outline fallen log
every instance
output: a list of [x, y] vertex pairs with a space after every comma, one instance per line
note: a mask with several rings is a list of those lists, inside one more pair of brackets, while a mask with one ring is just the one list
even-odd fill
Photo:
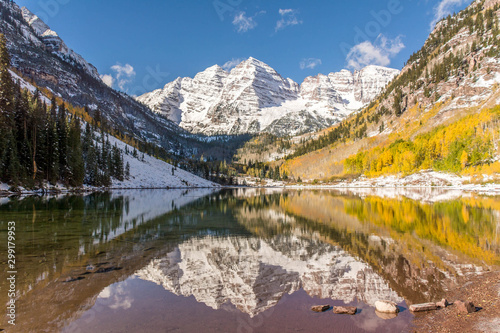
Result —
[[436, 310], [437, 308], [436, 303], [424, 303], [420, 304], [414, 304], [409, 307], [410, 311], [415, 312], [421, 312], [425, 311]]

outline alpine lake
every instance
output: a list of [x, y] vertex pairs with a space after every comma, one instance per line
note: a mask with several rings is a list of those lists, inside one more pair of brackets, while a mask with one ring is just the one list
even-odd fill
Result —
[[[88, 194], [14, 198], [0, 198], [0, 305], [8, 304], [8, 240], [9, 221], [15, 224], [16, 317], [15, 326], [10, 325], [7, 310], [2, 309], [0, 327], [8, 332], [356, 332], [402, 332], [410, 330], [415, 315], [408, 310], [409, 304], [440, 301], [448, 291], [500, 266], [500, 197], [440, 189], [414, 189], [301, 190], [240, 188], [216, 191], [209, 189], [177, 190], [128, 190]], [[357, 306], [357, 312], [354, 316], [312, 312], [310, 307], [323, 304]], [[383, 315], [375, 311], [374, 304], [378, 300], [392, 300], [401, 309], [398, 315]]]

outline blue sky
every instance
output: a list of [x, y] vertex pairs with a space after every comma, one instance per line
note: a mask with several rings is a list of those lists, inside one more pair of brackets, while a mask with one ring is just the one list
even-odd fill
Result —
[[227, 68], [251, 56], [267, 63], [285, 77], [290, 77], [300, 84], [306, 76], [337, 71], [344, 68], [357, 69], [371, 63], [401, 69], [409, 56], [423, 45], [436, 19], [451, 12], [465, 8], [472, 0], [353, 0], [349, 1], [289, 0], [195, 0], [15, 0], [21, 6], [25, 6], [38, 15], [65, 40], [68, 45], [96, 67], [108, 83], [133, 95], [137, 95], [158, 88], [180, 76], [192, 76], [216, 63]]

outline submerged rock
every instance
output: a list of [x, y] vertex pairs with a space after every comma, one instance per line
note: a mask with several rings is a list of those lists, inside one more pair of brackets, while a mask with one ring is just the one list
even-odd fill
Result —
[[352, 315], [356, 314], [357, 310], [357, 308], [352, 306], [334, 306], [333, 308], [333, 312], [336, 314], [347, 314]]
[[376, 311], [383, 313], [398, 313], [399, 311], [397, 304], [391, 301], [386, 300], [382, 300], [380, 301], [376, 301], [375, 304]]
[[311, 310], [317, 312], [322, 312], [327, 311], [330, 307], [330, 305], [319, 305], [311, 307]]

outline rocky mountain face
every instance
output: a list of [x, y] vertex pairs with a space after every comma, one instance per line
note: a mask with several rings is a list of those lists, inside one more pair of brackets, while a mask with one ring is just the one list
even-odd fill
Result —
[[61, 58], [63, 60], [69, 62], [75, 66], [83, 69], [88, 74], [96, 79], [100, 79], [99, 73], [95, 67], [87, 62], [82, 56], [78, 54], [68, 47], [55, 31], [51, 30], [49, 26], [44, 23], [40, 18], [32, 13], [24, 6], [21, 10], [23, 18], [31, 27], [39, 39], [33, 37], [28, 30], [23, 29], [23, 35], [29, 38], [36, 45], [40, 47], [45, 47], [45, 49]]
[[340, 248], [317, 241], [285, 236], [278, 236], [267, 240], [255, 238], [228, 237], [222, 238], [208, 237], [191, 239], [184, 242], [164, 257], [152, 260], [147, 266], [136, 273], [142, 279], [154, 282], [177, 295], [194, 296], [197, 301], [215, 309], [221, 309], [228, 301], [241, 311], [248, 314], [252, 317], [276, 305], [283, 295], [293, 293], [303, 288], [309, 295], [340, 300], [349, 303], [358, 300], [372, 305], [379, 299], [388, 299], [397, 302], [403, 301], [376, 272], [367, 264], [355, 258]]
[[[389, 110], [390, 118], [396, 116], [408, 121], [416, 117], [405, 111], [417, 110], [425, 113], [434, 108], [440, 108], [434, 125], [438, 125], [456, 113], [472, 108], [480, 109], [493, 106], [499, 103], [498, 88], [500, 81], [500, 36], [499, 32], [500, 0], [475, 0], [464, 10], [437, 23], [421, 49], [412, 55], [398, 77], [385, 90], [375, 112], [383, 116], [382, 108]], [[386, 126], [385, 133], [403, 130], [404, 122], [394, 121], [391, 126]], [[373, 131], [370, 136], [376, 135], [379, 131]]]
[[179, 78], [162, 88], [136, 98], [154, 111], [167, 117], [192, 133], [215, 134], [234, 134], [268, 132], [279, 135], [292, 135], [319, 130], [338, 122], [354, 111], [369, 103], [400, 71], [376, 66], [369, 66], [360, 71], [350, 72], [345, 70], [327, 75], [320, 74], [314, 77], [309, 77], [300, 85], [289, 79], [284, 78], [268, 65], [254, 58], [249, 58], [228, 72], [217, 65], [211, 67], [191, 78]]
[[87, 62], [83, 57], [69, 48], [56, 32], [50, 29], [42, 20], [25, 8], [21, 8], [13, 2], [8, 0], [0, 0], [0, 32], [6, 36], [8, 48], [12, 58], [12, 66], [27, 79], [33, 80], [38, 87], [45, 87], [55, 95], [60, 97], [76, 106], [87, 107], [92, 111], [99, 109], [103, 115], [112, 126], [120, 129], [123, 133], [162, 145], [164, 148], [178, 151], [178, 146], [186, 141], [181, 137], [189, 134], [170, 121], [151, 112], [148, 108], [127, 95], [116, 91], [110, 88], [103, 83], [95, 67]]

